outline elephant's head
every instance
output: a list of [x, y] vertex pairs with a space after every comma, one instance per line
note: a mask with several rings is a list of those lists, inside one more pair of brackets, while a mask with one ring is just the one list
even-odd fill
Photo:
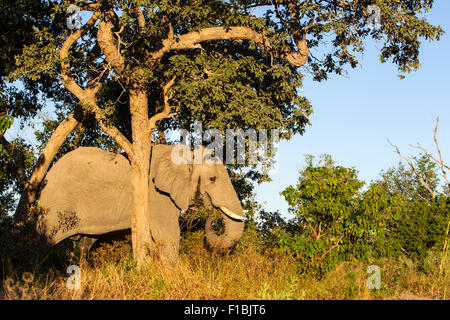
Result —
[[212, 156], [211, 150], [201, 147], [191, 152], [188, 146], [179, 146], [158, 145], [153, 147], [150, 174], [157, 190], [168, 194], [179, 209], [186, 211], [191, 204], [197, 199], [201, 199], [206, 208], [214, 207], [221, 209], [225, 227], [224, 233], [219, 236], [212, 228], [213, 218], [208, 218], [205, 226], [206, 238], [210, 246], [217, 248], [229, 248], [239, 240], [242, 234], [244, 225], [244, 214], [241, 204], [233, 187], [228, 174], [222, 162], [217, 158]]

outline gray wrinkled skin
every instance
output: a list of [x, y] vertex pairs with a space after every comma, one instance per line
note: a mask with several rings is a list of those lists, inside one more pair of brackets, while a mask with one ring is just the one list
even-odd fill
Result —
[[[68, 238], [79, 235], [95, 238], [103, 234], [131, 228], [131, 205], [130, 164], [124, 156], [91, 147], [77, 149], [64, 155], [49, 171], [44, 181], [38, 205], [44, 210], [38, 225], [38, 231], [44, 234], [52, 245]], [[194, 200], [200, 198], [207, 207], [225, 207], [237, 215], [243, 217], [243, 210], [225, 168], [217, 159], [214, 163], [190, 164], [175, 164], [171, 159], [173, 146], [158, 145], [153, 147], [151, 161], [149, 193], [152, 236], [162, 255], [171, 258], [178, 256], [180, 231], [178, 219], [181, 210], [187, 210]], [[205, 229], [208, 242], [212, 247], [225, 248], [232, 246], [238, 241], [243, 231], [243, 222], [232, 219], [223, 214], [225, 225], [225, 232], [219, 236], [213, 231], [209, 220]], [[187, 155], [192, 157], [192, 151]]]

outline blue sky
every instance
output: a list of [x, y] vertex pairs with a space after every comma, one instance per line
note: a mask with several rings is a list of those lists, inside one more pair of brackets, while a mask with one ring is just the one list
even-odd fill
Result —
[[438, 138], [444, 161], [450, 162], [450, 85], [449, 78], [450, 72], [450, 18], [450, 1], [438, 0], [426, 19], [434, 25], [440, 25], [447, 33], [437, 42], [423, 41], [421, 48], [420, 60], [422, 65], [420, 70], [410, 74], [403, 80], [399, 80], [396, 67], [389, 63], [381, 64], [378, 57], [378, 50], [382, 45], [373, 41], [367, 42], [366, 50], [359, 66], [355, 69], [351, 69], [345, 77], [335, 76], [327, 81], [319, 83], [306, 78], [301, 93], [311, 101], [315, 112], [310, 119], [311, 123], [303, 136], [296, 136], [288, 142], [281, 142], [279, 148], [279, 166], [271, 181], [256, 187], [257, 198], [266, 210], [274, 211], [279, 210], [284, 217], [290, 217], [285, 200], [278, 194], [288, 186], [297, 184], [298, 170], [305, 166], [305, 154], [319, 155], [325, 153], [331, 154], [338, 165], [356, 168], [359, 172], [359, 178], [367, 182], [377, 179], [381, 170], [394, 166], [401, 160], [388, 143], [387, 139], [399, 147], [403, 154], [410, 156], [419, 152], [409, 145], [419, 143], [435, 154], [433, 135], [435, 124], [434, 116], [440, 116]]

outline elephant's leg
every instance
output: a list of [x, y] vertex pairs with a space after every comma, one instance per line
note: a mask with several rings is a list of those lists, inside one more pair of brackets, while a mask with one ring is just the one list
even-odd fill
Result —
[[76, 247], [78, 247], [79, 248], [81, 252], [86, 253], [89, 251], [97, 240], [97, 239], [92, 237], [86, 236], [80, 236], [79, 240], [76, 241]]
[[166, 260], [172, 262], [178, 259], [180, 244], [180, 234], [179, 219], [180, 211], [174, 204], [170, 198], [166, 195], [161, 194], [153, 190], [150, 195], [151, 199], [150, 211], [151, 215], [151, 227], [152, 237], [155, 242], [158, 252], [159, 257], [163, 260]]

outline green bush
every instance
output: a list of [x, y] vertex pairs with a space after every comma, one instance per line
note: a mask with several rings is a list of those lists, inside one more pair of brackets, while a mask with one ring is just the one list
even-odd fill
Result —
[[388, 222], [384, 231], [374, 242], [374, 250], [378, 257], [390, 256], [391, 257], [407, 256], [415, 261], [422, 261], [426, 256], [428, 251], [434, 247], [443, 245], [445, 238], [445, 233], [446, 227], [450, 218], [450, 199], [442, 196], [437, 199], [432, 201], [414, 200], [407, 202], [400, 213], [399, 218]]
[[[365, 183], [359, 180], [355, 169], [336, 166], [330, 155], [323, 155], [316, 164], [313, 156], [307, 156], [307, 167], [299, 172], [298, 183], [285, 189], [282, 193], [289, 205], [289, 210], [296, 218], [287, 223], [276, 214], [263, 212], [261, 229], [269, 245], [275, 243], [286, 252], [293, 255], [299, 262], [299, 269], [303, 272], [322, 274], [331, 269], [339, 262], [357, 259], [369, 260], [387, 257], [396, 258], [404, 256], [416, 262], [423, 262], [431, 248], [444, 245], [445, 233], [450, 217], [449, 198], [439, 191], [438, 178], [435, 165], [425, 156], [415, 158], [416, 166], [422, 170], [434, 191], [436, 196], [432, 197], [413, 174], [402, 165], [381, 173], [381, 179], [370, 184], [364, 192], [360, 191]], [[297, 223], [297, 228], [292, 227], [293, 222]]]

